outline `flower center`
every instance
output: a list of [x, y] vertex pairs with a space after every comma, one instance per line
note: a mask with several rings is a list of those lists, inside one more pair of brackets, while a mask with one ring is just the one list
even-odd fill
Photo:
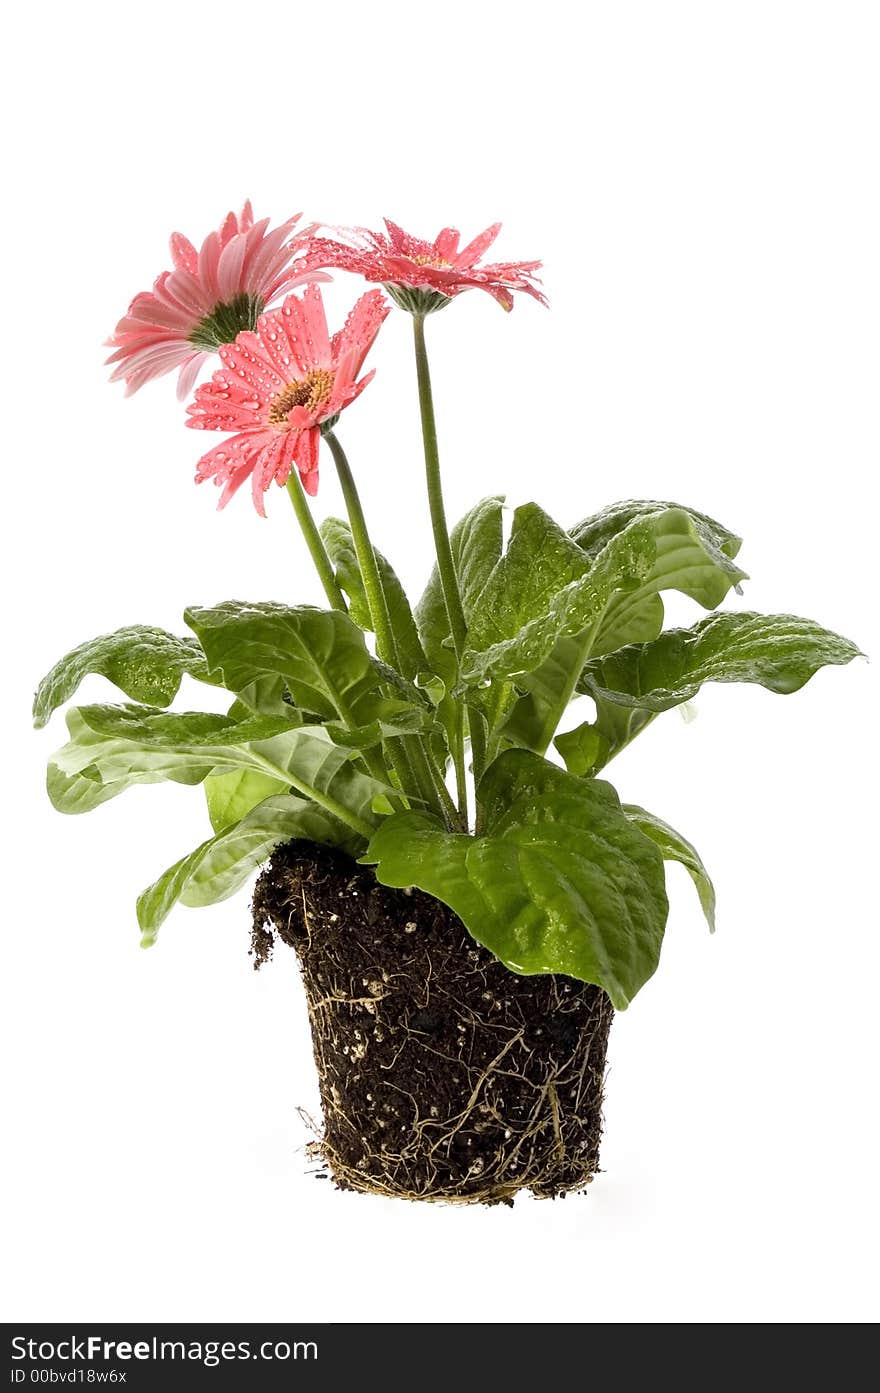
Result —
[[327, 368], [314, 369], [302, 380], [289, 382], [273, 399], [268, 409], [268, 424], [282, 430], [287, 427], [289, 414], [295, 407], [304, 407], [310, 414], [319, 410], [330, 398], [335, 374]]
[[437, 269], [451, 269], [452, 263], [444, 258], [435, 255], [421, 254], [416, 254], [411, 258], [417, 265], [436, 268]]
[[264, 308], [264, 301], [260, 296], [242, 292], [230, 301], [217, 303], [209, 314], [198, 323], [189, 335], [189, 341], [197, 348], [215, 351], [222, 345], [233, 343], [240, 331], [256, 329], [258, 319]]

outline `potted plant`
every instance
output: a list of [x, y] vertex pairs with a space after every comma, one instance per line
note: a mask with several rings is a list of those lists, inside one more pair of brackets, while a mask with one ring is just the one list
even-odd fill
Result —
[[[327, 597], [327, 608], [229, 600], [185, 611], [186, 636], [139, 624], [84, 643], [61, 660], [38, 687], [33, 714], [41, 727], [90, 672], [104, 675], [129, 700], [68, 710], [69, 740], [49, 762], [48, 795], [60, 812], [87, 812], [134, 784], [167, 781], [203, 787], [213, 834], [146, 888], [136, 904], [143, 944], [151, 945], [173, 905], [206, 906], [231, 894], [264, 864], [253, 899], [253, 949], [259, 966], [279, 939], [297, 952], [307, 994], [325, 1119], [319, 1148], [339, 1186], [412, 1199], [506, 1203], [522, 1188], [547, 1197], [582, 1187], [597, 1169], [606, 1046], [610, 1024], [657, 968], [667, 915], [663, 862], [675, 859], [689, 870], [711, 928], [715, 890], [693, 845], [652, 811], [620, 803], [605, 768], [664, 711], [688, 701], [704, 682], [752, 681], [780, 694], [797, 691], [822, 665], [847, 663], [859, 652], [851, 642], [803, 618], [716, 609], [742, 579], [737, 535], [688, 506], [654, 501], [619, 502], [567, 528], [530, 501], [516, 508], [505, 541], [501, 496], [484, 496], [450, 532], [445, 514], [426, 339], [427, 320], [469, 289], [483, 289], [508, 311], [521, 293], [545, 304], [533, 262], [486, 263], [497, 225], [462, 249], [454, 230], [422, 242], [389, 222], [384, 233], [255, 222], [249, 204], [196, 247], [177, 233], [170, 242], [174, 267], [134, 300], [112, 337], [114, 373], [131, 391], [177, 367], [191, 428], [223, 435], [198, 461], [196, 479], [220, 486], [220, 508], [245, 484], [261, 516], [271, 484], [286, 489]], [[435, 564], [421, 599], [412, 607], [390, 562], [373, 547], [356, 479], [336, 427], [373, 375], [362, 369], [392, 302], [411, 317]], [[327, 325], [320, 284], [335, 269], [373, 282], [335, 333]], [[326, 455], [337, 471], [348, 516], [316, 524], [309, 505]], [[229, 692], [228, 714], [169, 710], [185, 675]], [[684, 592], [709, 613], [690, 628], [664, 630], [663, 591]], [[592, 699], [591, 717], [573, 726], [566, 713], [582, 695]], [[199, 371], [214, 352], [221, 365], [196, 388]]]

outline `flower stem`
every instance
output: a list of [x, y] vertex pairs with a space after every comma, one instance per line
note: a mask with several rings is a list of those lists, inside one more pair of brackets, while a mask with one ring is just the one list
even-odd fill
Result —
[[431, 380], [426, 347], [423, 316], [413, 315], [413, 324], [428, 498], [439, 574], [456, 655], [459, 660], [463, 651], [467, 628], [448, 531], [444, 504]]
[[[400, 659], [382, 581], [353, 474], [344, 451], [331, 428], [323, 433], [333, 455], [349, 518], [352, 536], [375, 634], [378, 656], [399, 670]], [[448, 791], [424, 751], [421, 741], [417, 738], [402, 737], [388, 742], [390, 755], [400, 752], [395, 764], [399, 778], [403, 768], [407, 770], [421, 799], [442, 813], [447, 823], [456, 812]]]
[[294, 467], [287, 481], [287, 488], [295, 513], [325, 592], [328, 601], [331, 607], [346, 613], [348, 609], [344, 596], [336, 580], [334, 569], [310, 510], [298, 473]]
[[370, 539], [362, 506], [354, 478], [343, 448], [332, 430], [325, 430], [324, 437], [333, 455], [350, 523], [352, 537], [364, 586], [364, 591], [375, 631], [378, 656], [386, 663], [396, 665], [397, 653], [386, 600], [372, 543]]
[[[344, 613], [348, 613], [348, 606], [336, 579], [334, 569], [310, 510], [298, 473], [294, 468], [287, 480], [287, 490], [330, 606]], [[369, 773], [381, 783], [387, 783], [387, 772], [377, 752], [368, 749], [361, 754]], [[347, 713], [341, 713], [349, 726], [354, 725], [354, 721], [347, 717]]]
[[[464, 648], [467, 628], [445, 514], [431, 379], [425, 337], [424, 315], [413, 315], [414, 341], [429, 505], [439, 574], [456, 657], [460, 661]], [[478, 784], [485, 766], [485, 738], [479, 714], [469, 721], [474, 778]], [[455, 738], [458, 745], [463, 745], [464, 707], [462, 703], [458, 707], [458, 728]], [[460, 814], [467, 822], [466, 787], [459, 784]]]

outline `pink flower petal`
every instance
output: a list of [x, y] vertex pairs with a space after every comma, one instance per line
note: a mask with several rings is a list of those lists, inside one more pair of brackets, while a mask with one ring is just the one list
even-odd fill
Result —
[[192, 274], [196, 274], [198, 263], [198, 255], [194, 246], [183, 234], [176, 232], [171, 235], [170, 242], [170, 247], [172, 259], [176, 268], [188, 271]]
[[241, 284], [241, 275], [246, 249], [246, 237], [236, 235], [225, 245], [220, 255], [217, 267], [217, 279], [220, 301], [231, 303], [240, 292]]
[[492, 225], [465, 247], [455, 258], [455, 265], [461, 268], [468, 268], [474, 265], [495, 241], [502, 227], [501, 222]]
[[329, 367], [331, 362], [329, 331], [321, 293], [317, 285], [308, 285], [301, 299], [304, 326], [307, 337], [308, 368]]
[[450, 261], [456, 256], [461, 233], [451, 228], [444, 228], [435, 240], [434, 249], [439, 258]]
[[194, 353], [186, 363], [181, 367], [178, 379], [177, 396], [179, 400], [183, 400], [189, 395], [202, 367], [208, 356], [207, 353]]

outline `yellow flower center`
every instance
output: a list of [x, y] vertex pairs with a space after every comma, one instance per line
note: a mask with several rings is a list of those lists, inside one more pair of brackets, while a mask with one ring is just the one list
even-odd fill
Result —
[[316, 411], [329, 400], [334, 382], [334, 373], [327, 369], [319, 368], [311, 371], [304, 379], [291, 381], [273, 398], [268, 411], [268, 423], [272, 426], [283, 429], [289, 424], [288, 420], [289, 414], [293, 408], [301, 406], [311, 413]]
[[418, 265], [423, 266], [427, 266], [439, 269], [448, 269], [452, 267], [452, 263], [444, 258], [425, 254], [416, 254], [411, 259]]

